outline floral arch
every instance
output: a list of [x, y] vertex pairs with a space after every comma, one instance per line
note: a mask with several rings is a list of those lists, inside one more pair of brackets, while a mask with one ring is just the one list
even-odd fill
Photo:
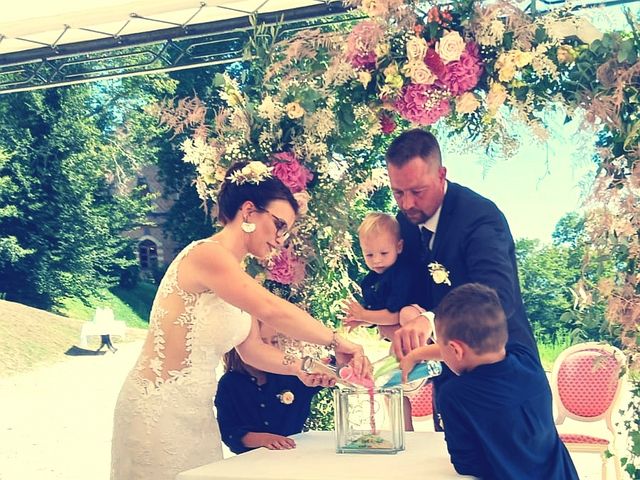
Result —
[[628, 12], [629, 32], [600, 33], [591, 23], [568, 8], [531, 16], [507, 0], [488, 3], [464, 0], [424, 9], [411, 0], [345, 0], [354, 10], [341, 25], [326, 23], [281, 40], [277, 27], [257, 26], [251, 43], [247, 48], [247, 62], [236, 75], [224, 74], [215, 79], [226, 106], [212, 113], [196, 97], [165, 106], [161, 115], [166, 123], [180, 131], [188, 128], [194, 133], [183, 145], [186, 161], [195, 164], [198, 175], [196, 186], [201, 197], [212, 201], [228, 166], [241, 157], [264, 161], [289, 186], [303, 207], [291, 247], [270, 263], [266, 277], [302, 303], [326, 322], [334, 322], [337, 302], [354, 288], [349, 272], [354, 269], [353, 232], [372, 195], [387, 181], [381, 153], [398, 129], [446, 124], [453, 133], [467, 136], [487, 148], [514, 146], [507, 124], [516, 121], [526, 125], [537, 140], [544, 141], [547, 134], [542, 116], [546, 109], [563, 107], [568, 118], [581, 117], [585, 127], [599, 132], [599, 168], [590, 199], [588, 225], [596, 256], [603, 253], [619, 262], [618, 274], [599, 285], [585, 285], [578, 296], [584, 303], [597, 296], [608, 299], [607, 321], [622, 325], [621, 341], [630, 352], [637, 353], [640, 301], [639, 290], [640, 172], [639, 65], [640, 37], [634, 20]]

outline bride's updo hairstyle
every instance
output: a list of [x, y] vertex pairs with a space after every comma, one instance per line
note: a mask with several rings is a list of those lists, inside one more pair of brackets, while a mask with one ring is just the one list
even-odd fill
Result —
[[[218, 208], [218, 218], [222, 226], [233, 220], [244, 203], [249, 200], [259, 209], [265, 209], [269, 203], [275, 200], [283, 200], [289, 203], [297, 216], [299, 207], [290, 190], [277, 178], [271, 175], [265, 165], [257, 162], [238, 161], [227, 170], [224, 181], [218, 194], [217, 202]], [[251, 169], [253, 165], [258, 165], [258, 169]]]

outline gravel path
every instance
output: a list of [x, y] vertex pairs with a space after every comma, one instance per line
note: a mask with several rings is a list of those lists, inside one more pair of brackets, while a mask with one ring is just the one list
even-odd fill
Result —
[[[107, 480], [109, 476], [112, 422], [113, 410], [121, 384], [137, 358], [142, 342], [118, 343], [118, 353], [98, 356], [69, 357], [66, 361], [23, 374], [0, 380], [0, 480], [86, 480]], [[598, 455], [573, 454], [574, 459], [582, 480], [600, 479]], [[579, 429], [584, 433], [596, 433], [591, 426], [582, 424]], [[429, 429], [429, 422], [422, 422], [416, 429]], [[609, 469], [610, 478], [614, 478], [613, 469]]]
[[52, 479], [78, 480], [82, 479], [105, 480], [109, 479], [112, 423], [113, 412], [118, 393], [126, 375], [133, 365], [140, 351], [142, 341], [117, 344], [118, 352], [95, 356], [79, 356], [27, 373], [7, 378], [0, 378], [0, 470], [0, 480], [47, 480]]

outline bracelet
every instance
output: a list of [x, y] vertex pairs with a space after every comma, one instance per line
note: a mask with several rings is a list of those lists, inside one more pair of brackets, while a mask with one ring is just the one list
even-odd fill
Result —
[[331, 342], [327, 345], [328, 350], [332, 350], [335, 352], [337, 348], [339, 343], [338, 340], [338, 334], [337, 332], [334, 328], [332, 331], [332, 338]]

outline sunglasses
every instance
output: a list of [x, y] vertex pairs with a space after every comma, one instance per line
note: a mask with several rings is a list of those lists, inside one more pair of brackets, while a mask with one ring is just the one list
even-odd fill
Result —
[[282, 219], [278, 217], [265, 208], [259, 208], [258, 210], [271, 215], [274, 225], [276, 229], [276, 238], [284, 241], [285, 243], [289, 239], [290, 233], [288, 224]]

